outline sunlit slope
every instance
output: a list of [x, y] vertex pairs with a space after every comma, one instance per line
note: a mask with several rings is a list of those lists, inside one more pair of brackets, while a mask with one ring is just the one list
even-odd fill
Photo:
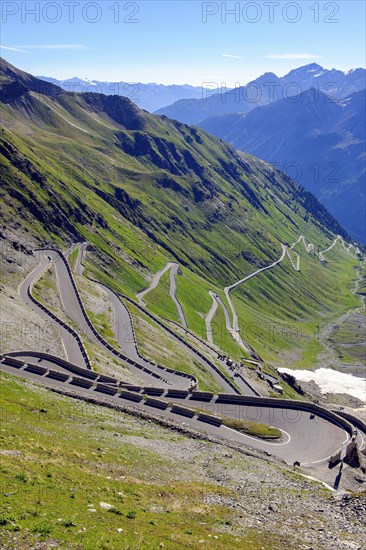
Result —
[[[343, 230], [314, 197], [267, 164], [237, 151], [199, 129], [141, 111], [126, 98], [93, 94], [71, 94], [53, 89], [45, 92], [32, 81], [31, 89], [27, 88], [27, 80], [13, 68], [2, 89], [0, 158], [2, 174], [1, 218], [4, 226], [14, 226], [43, 242], [61, 244], [78, 240], [88, 240], [94, 247], [96, 261], [88, 268], [106, 283], [133, 296], [148, 285], [148, 278], [171, 260], [179, 262], [185, 277], [177, 278], [177, 294], [193, 330], [202, 332], [203, 309], [210, 304], [207, 287], [218, 292], [244, 275], [278, 258], [281, 252], [281, 243], [293, 243], [301, 234], [321, 248], [326, 249], [337, 233], [346, 236]], [[335, 283], [343, 266], [340, 262], [335, 268], [317, 267], [322, 270], [317, 279], [302, 274], [301, 285], [304, 290], [299, 293], [296, 273], [288, 265], [276, 283], [275, 295], [265, 276], [255, 280], [255, 285], [262, 285], [269, 298], [258, 301], [258, 311], [289, 319], [307, 318], [315, 322], [322, 313], [324, 303], [330, 302], [329, 291], [323, 301], [324, 288], [333, 288], [334, 303], [348, 305], [350, 293], [343, 286], [340, 298]], [[296, 301], [304, 304], [304, 308], [291, 306], [291, 292], [295, 292], [290, 282], [295, 279]], [[164, 308], [163, 297], [157, 296], [154, 305], [158, 311]], [[351, 287], [352, 268], [345, 271], [346, 286]], [[311, 310], [307, 310], [308, 293], [314, 294]], [[274, 305], [278, 303], [282, 304], [278, 312]]]

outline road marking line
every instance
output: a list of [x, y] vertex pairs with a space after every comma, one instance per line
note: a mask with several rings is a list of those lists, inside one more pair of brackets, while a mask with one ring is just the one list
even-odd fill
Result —
[[263, 442], [263, 444], [267, 445], [282, 446], [287, 445], [289, 444], [291, 440], [291, 436], [285, 430], [278, 428], [277, 429], [281, 431], [283, 433], [288, 437], [287, 441], [285, 441], [281, 443], [273, 443], [269, 442], [266, 440], [261, 440], [261, 438], [248, 435], [243, 433], [239, 431], [226, 426], [223, 423], [219, 428], [223, 427], [227, 429], [228, 430], [232, 431], [237, 434], [239, 434], [238, 433], [246, 438], [251, 439], [257, 442]]

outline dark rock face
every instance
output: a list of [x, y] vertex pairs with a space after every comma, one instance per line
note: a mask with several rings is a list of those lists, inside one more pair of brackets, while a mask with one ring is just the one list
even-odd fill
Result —
[[14, 81], [7, 84], [4, 84], [0, 92], [0, 100], [5, 103], [10, 103], [16, 99], [20, 98], [24, 94], [28, 92], [28, 90], [23, 84], [19, 82]]
[[83, 100], [87, 103], [90, 108], [96, 112], [104, 112], [113, 120], [122, 126], [127, 130], [142, 130], [145, 125], [144, 119], [139, 108], [128, 99], [126, 97], [113, 95], [114, 96], [105, 96], [101, 94], [89, 93], [85, 93], [83, 96]]
[[178, 182], [171, 177], [167, 176], [160, 178], [156, 180], [156, 185], [159, 187], [166, 189], [170, 189], [180, 194], [189, 196], [189, 194], [185, 188]]

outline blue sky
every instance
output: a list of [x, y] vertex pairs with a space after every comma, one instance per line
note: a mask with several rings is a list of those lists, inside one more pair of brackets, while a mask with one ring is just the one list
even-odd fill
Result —
[[97, 1], [77, 0], [12, 1], [2, 0], [1, 33], [2, 56], [16, 66], [33, 74], [63, 79], [74, 76], [111, 81], [178, 83], [201, 84], [208, 81], [232, 86], [236, 83], [244, 84], [269, 70], [280, 76], [294, 68], [314, 61], [329, 69], [334, 67], [345, 70], [365, 65], [365, 4], [362, 0], [328, 1], [283, 1], [203, 2], [199, 0], [171, 1], [148, 0], [135, 2], [110, 0]]

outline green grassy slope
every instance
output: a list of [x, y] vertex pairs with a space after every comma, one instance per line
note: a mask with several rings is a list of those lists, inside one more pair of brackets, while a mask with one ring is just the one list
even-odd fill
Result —
[[320, 263], [318, 259], [302, 253], [301, 260], [301, 271], [296, 273], [287, 259], [273, 270], [265, 271], [234, 290], [232, 297], [238, 314], [243, 339], [249, 341], [263, 358], [279, 367], [287, 363], [300, 368], [309, 368], [315, 361], [318, 352], [322, 349], [318, 341], [320, 327], [328, 321], [353, 307], [359, 307], [359, 299], [352, 294], [349, 284], [354, 274], [355, 259], [344, 252], [331, 259], [327, 265]]
[[[74, 240], [88, 240], [93, 246], [93, 260], [86, 271], [114, 288], [132, 296], [147, 286], [149, 277], [171, 260], [179, 262], [184, 274], [177, 278], [177, 294], [191, 328], [202, 337], [203, 317], [212, 302], [206, 290], [216, 291], [278, 258], [281, 252], [281, 242], [293, 243], [302, 233], [320, 249], [325, 249], [338, 233], [344, 235], [342, 228], [313, 197], [284, 175], [258, 159], [239, 153], [219, 140], [198, 129], [141, 111], [125, 98], [92, 94], [71, 94], [37, 87], [37, 79], [31, 80], [2, 61], [1, 67], [5, 82], [0, 97], [2, 128], [0, 136], [0, 159], [2, 174], [1, 220], [4, 226], [14, 226], [43, 242], [61, 245]], [[350, 291], [352, 277], [351, 260], [344, 258], [322, 267], [316, 258], [305, 258], [300, 275], [293, 271], [289, 262], [256, 278], [233, 293], [242, 322], [254, 319], [260, 324], [268, 317], [273, 323], [286, 322], [315, 325], [325, 313], [330, 316], [353, 303]], [[147, 300], [153, 299], [155, 310], [176, 321], [174, 307], [166, 310], [167, 295], [157, 289]], [[247, 340], [265, 354], [266, 345], [250, 335]], [[283, 346], [281, 342], [266, 354], [269, 359]], [[232, 344], [226, 348], [229, 353], [233, 351]], [[14, 90], [11, 82], [20, 84]]]
[[[253, 550], [263, 548], [274, 549], [287, 538], [276, 535], [274, 544], [270, 534], [263, 528], [253, 530], [241, 529], [240, 511], [224, 505], [226, 499], [237, 500], [235, 485], [226, 487], [214, 479], [201, 479], [199, 467], [206, 457], [220, 456], [220, 449], [213, 445], [201, 443], [199, 451], [193, 449], [194, 441], [180, 434], [115, 410], [66, 398], [2, 373], [0, 379], [0, 389], [2, 401], [2, 431], [0, 437], [1, 444], [0, 547], [22, 550], [36, 547], [93, 550], [113, 550], [120, 548], [146, 550], [165, 548], [197, 548], [203, 538], [213, 548], [232, 549], [249, 544]], [[237, 454], [236, 458], [242, 470], [251, 467], [247, 457]], [[170, 456], [173, 447], [179, 458]], [[111, 509], [102, 508], [102, 503], [110, 504]], [[192, 450], [196, 457], [192, 465]]]

